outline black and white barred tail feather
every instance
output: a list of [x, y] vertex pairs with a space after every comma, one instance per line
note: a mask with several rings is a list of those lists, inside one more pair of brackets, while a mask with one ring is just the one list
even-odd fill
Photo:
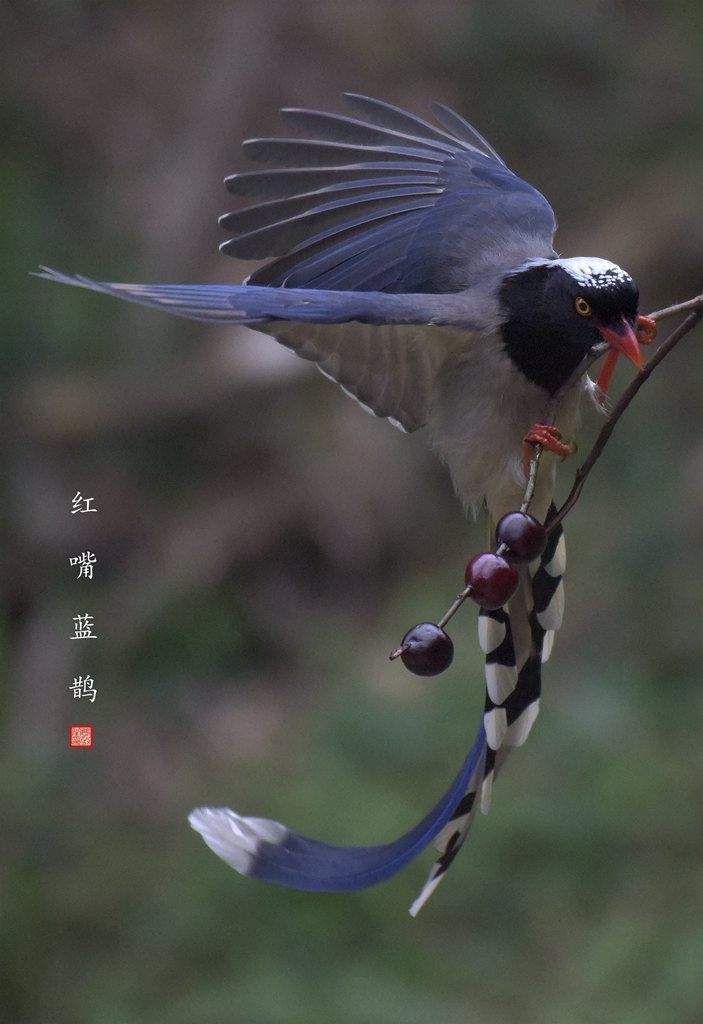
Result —
[[[509, 749], [525, 742], [538, 715], [541, 687], [541, 665], [550, 655], [554, 631], [561, 625], [563, 614], [563, 574], [566, 566], [565, 545], [562, 528], [558, 525], [549, 536], [547, 546], [538, 562], [526, 569], [523, 584], [511, 605], [494, 611], [481, 609], [479, 615], [479, 643], [485, 655], [486, 694], [483, 721], [485, 747], [465, 790], [441, 832], [433, 840], [440, 853], [419, 896], [410, 909], [411, 915], [417, 914], [439, 884], [468, 836], [478, 806], [485, 815], [490, 808], [493, 780], [506, 758]], [[513, 618], [523, 615], [529, 624], [529, 647], [516, 650], [513, 632]], [[555, 514], [552, 505], [549, 515]]]

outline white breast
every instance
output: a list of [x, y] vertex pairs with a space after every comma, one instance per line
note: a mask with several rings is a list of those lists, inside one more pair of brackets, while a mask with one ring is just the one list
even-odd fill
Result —
[[[573, 443], [582, 395], [588, 386], [586, 377], [555, 405], [553, 399], [518, 371], [503, 349], [502, 341], [496, 335], [477, 339], [465, 351], [449, 356], [437, 375], [435, 395], [428, 422], [433, 444], [450, 471], [457, 494], [465, 506], [476, 511], [485, 499], [494, 519], [520, 505], [525, 486], [523, 467], [523, 438], [535, 423], [555, 423], [567, 443]], [[550, 455], [543, 458], [533, 508], [535, 516], [544, 517], [552, 497], [556, 459]]]

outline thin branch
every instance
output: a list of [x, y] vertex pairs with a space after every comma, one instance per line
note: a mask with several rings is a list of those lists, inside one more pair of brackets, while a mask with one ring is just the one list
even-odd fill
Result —
[[550, 522], [548, 528], [550, 532], [559, 524], [578, 501], [586, 479], [605, 447], [618, 421], [652, 372], [683, 338], [687, 334], [703, 319], [703, 296], [652, 314], [650, 319], [656, 319], [686, 310], [693, 310], [679, 326], [674, 330], [623, 392], [599, 434], [584, 463], [577, 470], [573, 486], [565, 501]]
[[703, 308], [703, 295], [699, 295], [689, 300], [662, 309], [649, 314], [649, 318], [657, 321], [668, 317]]

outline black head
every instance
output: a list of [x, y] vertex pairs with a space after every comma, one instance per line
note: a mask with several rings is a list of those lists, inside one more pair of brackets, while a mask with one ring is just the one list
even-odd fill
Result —
[[[501, 330], [506, 350], [519, 371], [552, 395], [566, 382], [593, 346], [627, 332], [632, 337], [638, 314], [638, 290], [632, 278], [618, 266], [602, 259], [585, 257], [550, 261], [534, 261], [507, 275], [502, 282], [499, 295], [504, 320]], [[623, 348], [624, 354], [633, 355]]]

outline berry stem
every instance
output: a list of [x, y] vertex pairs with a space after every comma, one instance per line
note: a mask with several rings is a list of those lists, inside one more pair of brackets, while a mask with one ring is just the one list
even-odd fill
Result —
[[[521, 513], [526, 513], [533, 498], [536, 484], [539, 465], [543, 450], [542, 445], [535, 445], [534, 454], [529, 463], [528, 479], [520, 509]], [[505, 548], [505, 545], [500, 546]]]
[[437, 625], [443, 629], [468, 597], [470, 596], [472, 589], [471, 585], [467, 585], [456, 597], [442, 618], [438, 621]]
[[408, 645], [402, 645], [395, 649], [389, 656], [389, 660], [394, 660], [406, 653], [408, 649]]

